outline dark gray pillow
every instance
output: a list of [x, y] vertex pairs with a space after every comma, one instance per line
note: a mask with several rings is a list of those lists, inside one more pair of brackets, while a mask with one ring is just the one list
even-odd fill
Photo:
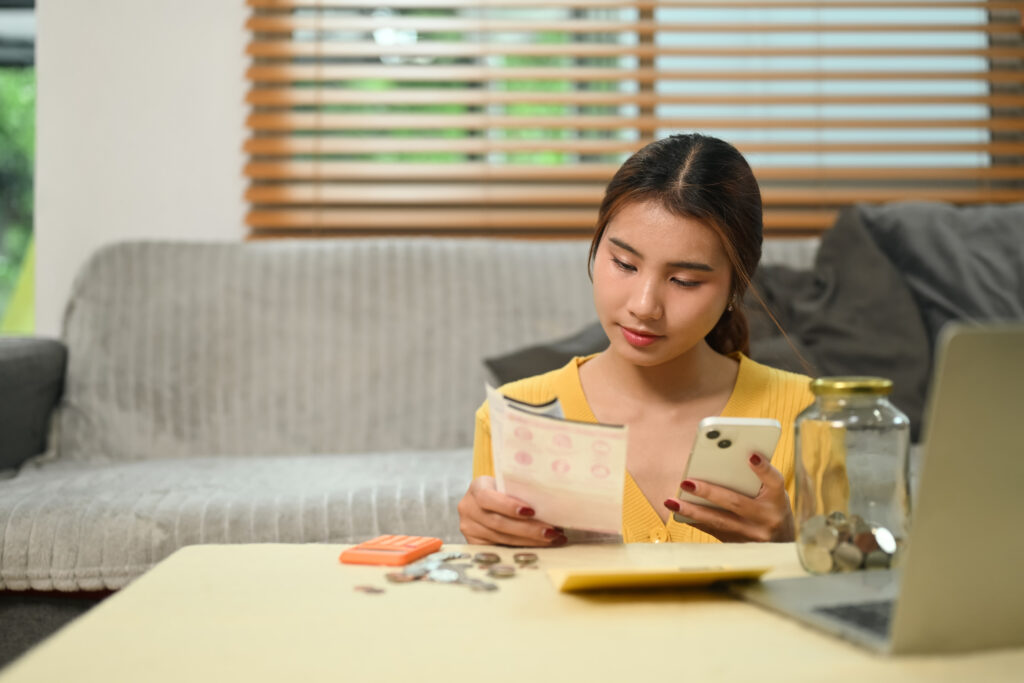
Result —
[[[778, 316], [800, 352], [820, 376], [869, 375], [890, 378], [894, 384], [892, 400], [910, 418], [913, 438], [918, 438], [930, 368], [930, 351], [927, 334], [913, 297], [900, 275], [875, 244], [861, 223], [859, 212], [852, 206], [841, 211], [834, 226], [824, 234], [810, 278], [790, 274], [790, 286], [782, 295], [771, 293], [771, 285], [765, 284]], [[769, 354], [783, 354], [782, 341], [773, 341], [761, 352], [752, 341], [752, 354], [756, 360], [799, 371], [792, 363], [781, 362]], [[768, 281], [773, 271], [767, 269], [761, 277]]]
[[970, 207], [960, 207], [938, 202], [899, 202], [885, 205], [859, 205], [859, 209], [866, 229], [901, 275], [919, 307], [932, 345], [944, 324], [951, 320], [983, 321], [1024, 319], [1024, 203]]
[[67, 356], [66, 347], [59, 341], [51, 339], [0, 337], [0, 432], [0, 470], [15, 468], [28, 458], [45, 450], [47, 430], [51, 413], [62, 392]]
[[504, 355], [485, 359], [484, 363], [490, 372], [494, 381], [498, 385], [550, 371], [562, 367], [573, 357], [589, 355], [607, 349], [609, 341], [599, 322], [593, 322], [572, 335], [554, 341], [517, 350]]

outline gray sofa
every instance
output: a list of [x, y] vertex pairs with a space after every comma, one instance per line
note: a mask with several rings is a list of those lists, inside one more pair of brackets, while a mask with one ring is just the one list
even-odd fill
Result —
[[[587, 242], [384, 238], [321, 241], [221, 244], [121, 243], [100, 250], [79, 274], [68, 304], [61, 340], [0, 340], [0, 411], [4, 433], [0, 446], [0, 590], [89, 591], [118, 589], [181, 546], [198, 543], [355, 542], [383, 533], [425, 534], [459, 542], [456, 505], [470, 479], [473, 415], [489, 376], [483, 361], [537, 356], [537, 344], [548, 346], [543, 362], [592, 350], [593, 337], [585, 332], [594, 315], [586, 269]], [[817, 240], [769, 240], [757, 284], [791, 334], [792, 346], [753, 314], [754, 357], [786, 365], [806, 361], [835, 375], [837, 370], [871, 371], [862, 364], [844, 368], [818, 350], [857, 327], [866, 358], [888, 360], [873, 351], [888, 332], [891, 292], [873, 302], [844, 303], [836, 254], [853, 247], [827, 234], [820, 251]], [[927, 361], [930, 332], [891, 344]], [[926, 325], [912, 285], [902, 282], [917, 323]], [[878, 207], [860, 207], [843, 214], [860, 220]], [[845, 304], [853, 312], [839, 320], [833, 314]], [[890, 260], [888, 275], [906, 273]], [[901, 208], [916, 216], [922, 207]]]

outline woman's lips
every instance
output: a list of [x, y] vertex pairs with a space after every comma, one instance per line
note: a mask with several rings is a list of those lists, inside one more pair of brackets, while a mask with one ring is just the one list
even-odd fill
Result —
[[624, 337], [629, 344], [636, 347], [645, 347], [659, 340], [662, 336], [637, 331], [620, 325]]

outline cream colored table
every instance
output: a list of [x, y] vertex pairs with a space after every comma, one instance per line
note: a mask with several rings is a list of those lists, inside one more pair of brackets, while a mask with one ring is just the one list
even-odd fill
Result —
[[[556, 593], [543, 568], [604, 565], [693, 566], [766, 563], [776, 567], [775, 576], [800, 573], [792, 545], [747, 545], [720, 546], [680, 545], [584, 546], [539, 551], [541, 570], [524, 570], [493, 593], [473, 592], [464, 586], [427, 583], [387, 584], [381, 568], [342, 566], [337, 561], [341, 546], [305, 545], [196, 546], [181, 550], [14, 663], [0, 677], [2, 683], [50, 681], [100, 682], [213, 681], [462, 681], [533, 683], [549, 681], [838, 681], [876, 682], [887, 680], [954, 681], [1024, 681], [1024, 649], [953, 657], [885, 659], [718, 593], [685, 591], [583, 596]], [[363, 583], [386, 588], [383, 594], [366, 594], [353, 589]]]

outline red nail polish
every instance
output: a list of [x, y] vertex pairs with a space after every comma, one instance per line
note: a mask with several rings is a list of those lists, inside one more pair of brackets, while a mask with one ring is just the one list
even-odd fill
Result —
[[669, 509], [677, 512], [680, 510], [680, 506], [678, 502], [672, 499], [668, 499], [663, 502], [665, 507], [669, 508]]
[[554, 539], [559, 537], [563, 535], [563, 534], [556, 530], [552, 528], [546, 528], [543, 533], [546, 538], [550, 539]]
[[523, 506], [517, 509], [517, 514], [521, 516], [528, 517], [532, 517], [535, 515], [535, 511], [529, 507]]
[[751, 464], [755, 466], [759, 466], [761, 464], [762, 460], [761, 456], [755, 453], [751, 455], [749, 459]]
[[553, 547], [564, 546], [568, 541], [567, 537], [563, 535], [558, 535], [560, 536], [549, 544]]
[[684, 480], [681, 484], [681, 488], [689, 492], [695, 492], [696, 486], [692, 481], [688, 480]]

